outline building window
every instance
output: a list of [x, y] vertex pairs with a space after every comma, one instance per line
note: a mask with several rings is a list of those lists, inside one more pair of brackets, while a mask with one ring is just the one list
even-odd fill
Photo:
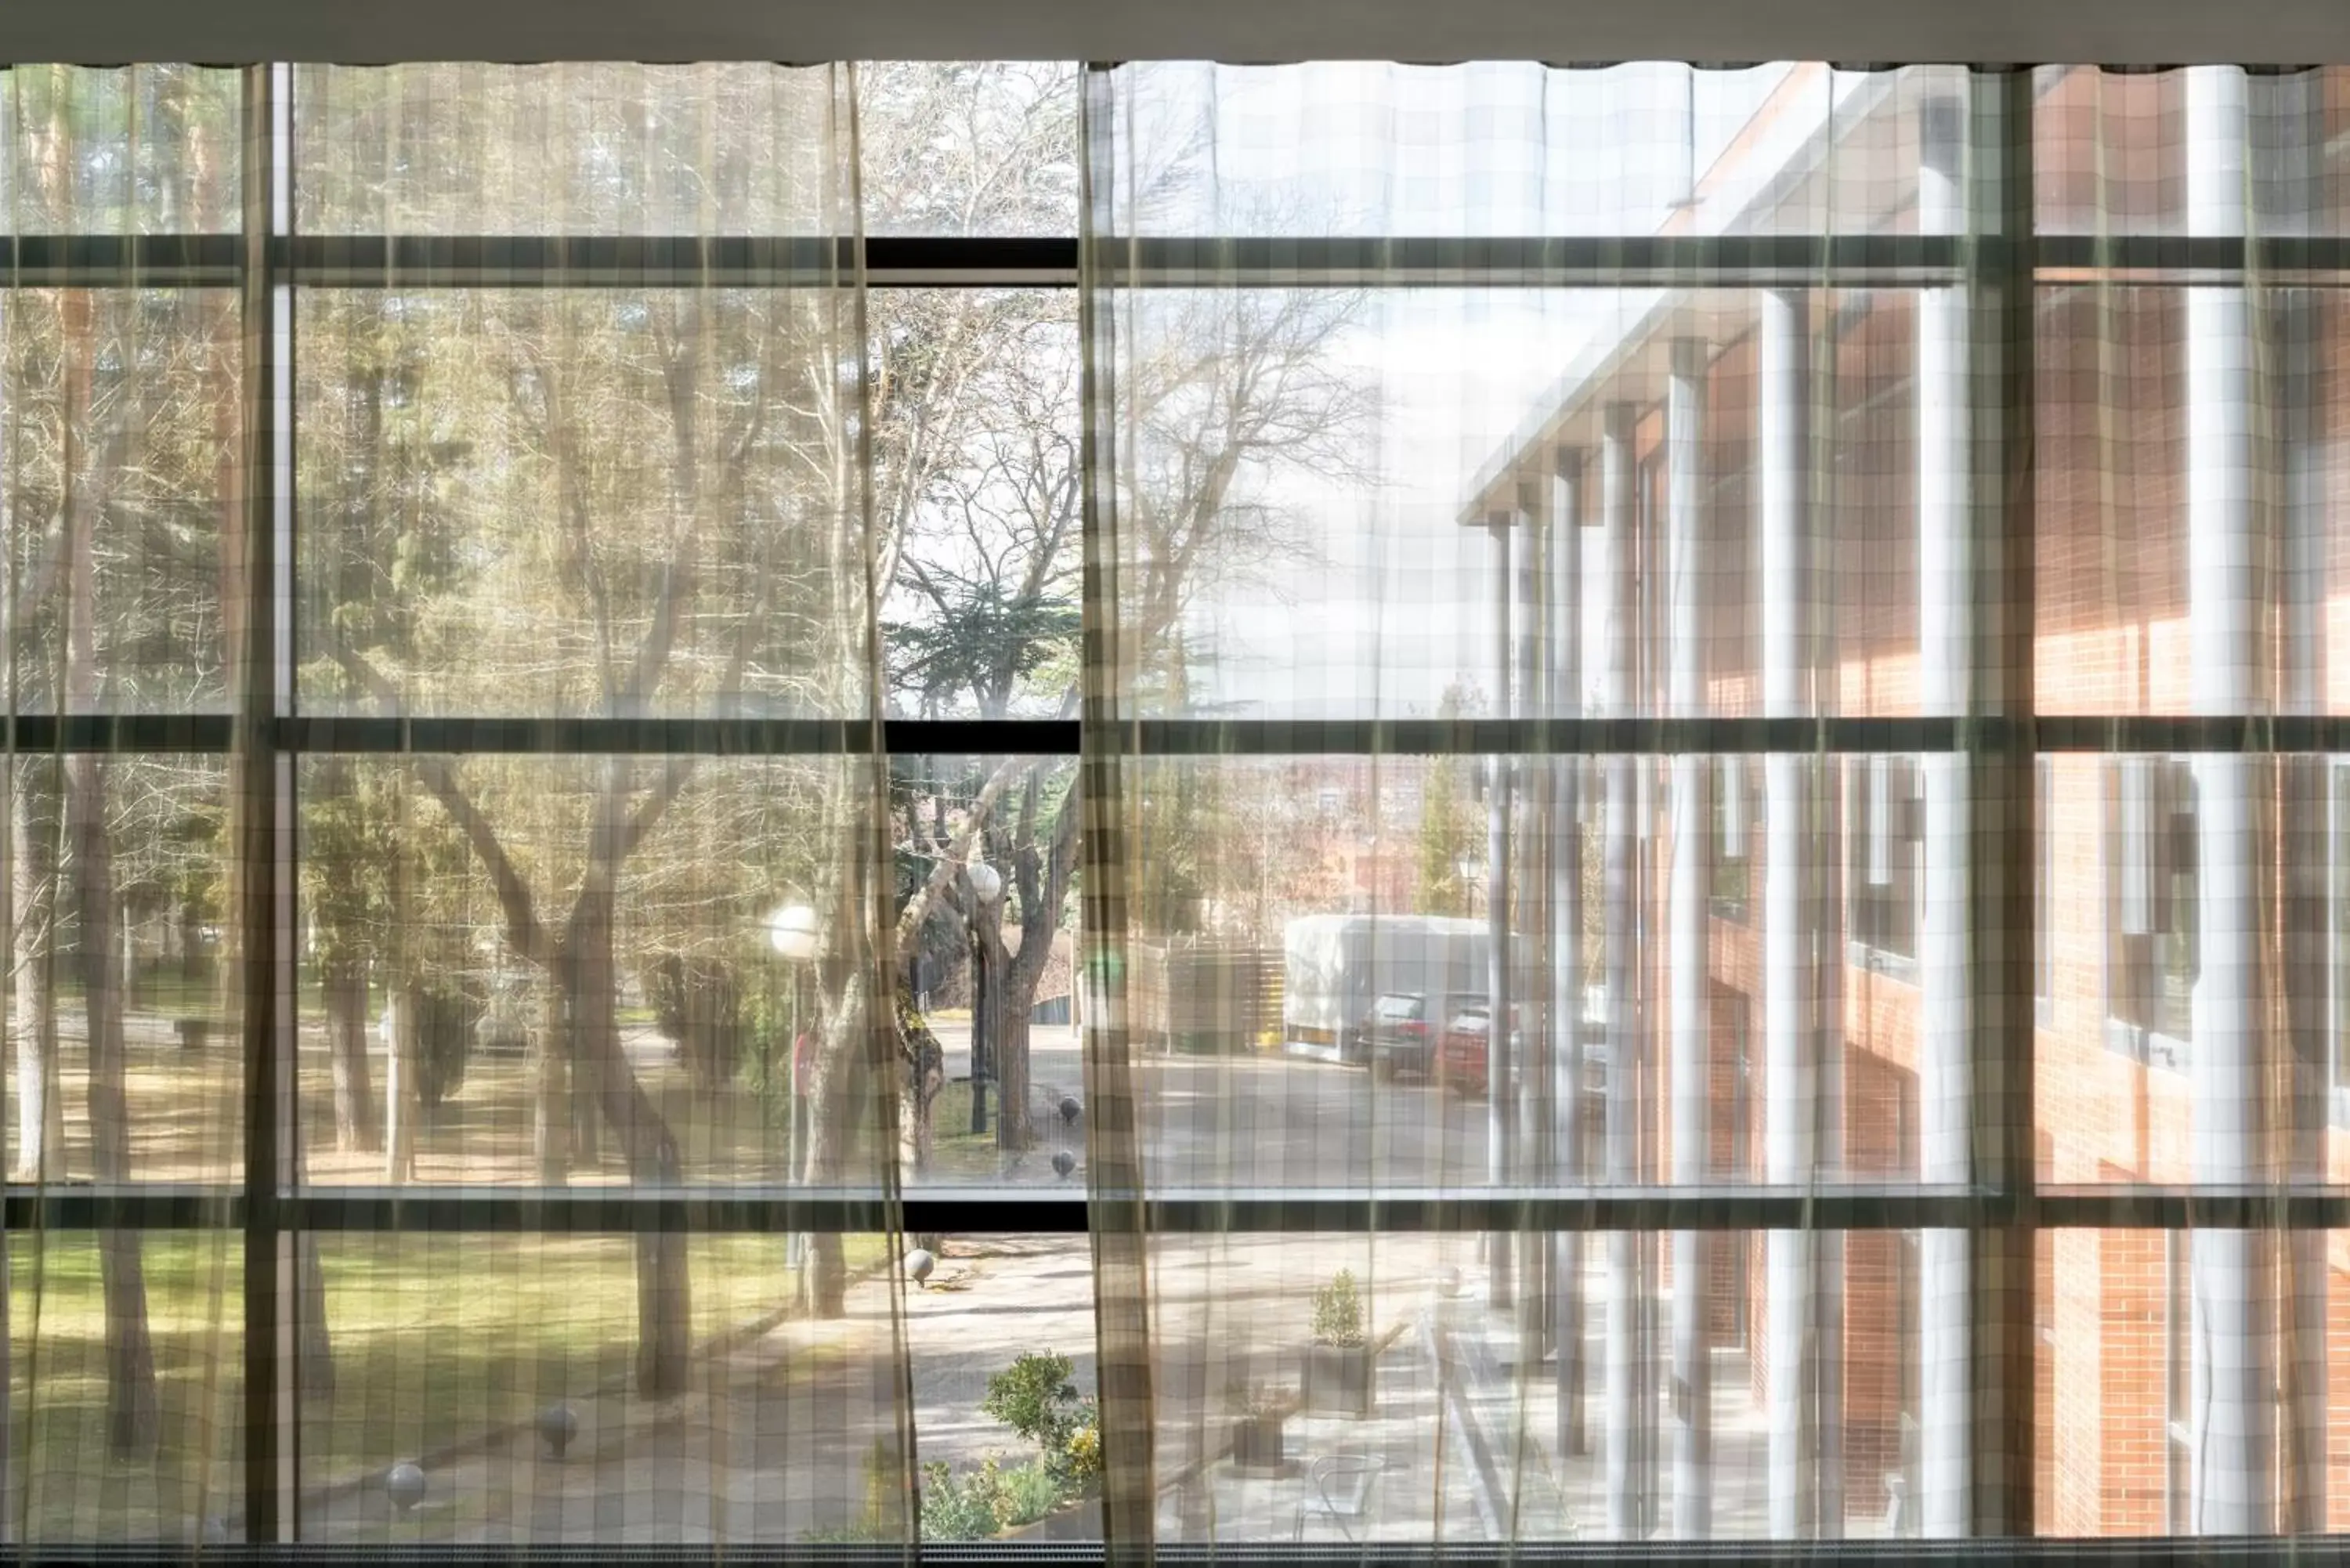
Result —
[[1715, 917], [1744, 925], [1749, 920], [1754, 824], [1753, 799], [1748, 758], [1726, 754], [1714, 759], [1712, 812], [1716, 836], [1711, 868], [1711, 907]]
[[2191, 998], [2198, 970], [2196, 851], [2193, 775], [2185, 758], [2137, 756], [2116, 759], [2107, 768], [2106, 825], [2108, 1044], [2149, 1065], [2183, 1071], [2191, 1033]]
[[1918, 770], [1913, 759], [1891, 754], [1856, 758], [1846, 771], [1848, 919], [1856, 965], [1905, 980], [1915, 979], [1919, 901], [1922, 881], [1922, 842]]

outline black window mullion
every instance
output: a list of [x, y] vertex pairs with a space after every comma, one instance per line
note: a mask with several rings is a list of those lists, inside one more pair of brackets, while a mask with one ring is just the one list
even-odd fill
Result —
[[266, 64], [246, 67], [244, 88], [243, 441], [242, 602], [223, 610], [244, 618], [229, 649], [233, 673], [232, 802], [244, 1072], [243, 1270], [244, 1416], [244, 1527], [249, 1542], [270, 1545], [290, 1535], [283, 1503], [295, 1493], [295, 1411], [287, 1235], [280, 1213], [289, 1156], [291, 964], [290, 761], [276, 746], [276, 720], [285, 708], [280, 612], [280, 521], [289, 504], [280, 393], [290, 382], [290, 323], [280, 319], [280, 289], [268, 253], [276, 218], [282, 69]]

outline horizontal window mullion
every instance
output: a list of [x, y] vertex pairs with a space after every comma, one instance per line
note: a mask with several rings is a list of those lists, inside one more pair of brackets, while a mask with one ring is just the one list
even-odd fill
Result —
[[[1898, 234], [1648, 235], [1615, 236], [1108, 236], [1095, 253], [1099, 282], [1128, 287], [1332, 286], [1630, 287], [1927, 286], [1955, 282], [1967, 271], [2005, 271], [2018, 250], [1994, 239]], [[858, 242], [840, 235], [302, 235], [273, 241], [271, 261], [294, 284], [353, 287], [498, 287], [826, 286], [856, 275]], [[2350, 282], [2350, 236], [2038, 235], [2026, 242], [2034, 275], [2048, 282], [2129, 273], [2155, 285], [2237, 282], [2250, 266], [2272, 281]], [[0, 234], [0, 281], [15, 286], [235, 286], [243, 274], [242, 235], [180, 233]], [[861, 255], [866, 280], [876, 286], [1072, 286], [1080, 280], [1076, 236], [867, 236]]]
[[[2043, 1229], [2150, 1230], [2324, 1230], [2350, 1228], [2350, 1187], [2233, 1189], [2113, 1184], [2043, 1189], [2026, 1203], [1995, 1192], [1888, 1183], [1800, 1189], [1744, 1186], [1380, 1191], [1375, 1194], [1263, 1189], [1150, 1191], [1142, 1199], [1143, 1229], [1150, 1234], [1474, 1233], [1482, 1231], [1888, 1231], [1986, 1228], [2028, 1222]], [[785, 1189], [562, 1189], [405, 1187], [316, 1189], [275, 1199], [265, 1229], [349, 1232], [743, 1233], [828, 1232], [1085, 1233], [1094, 1195], [1068, 1189], [934, 1189], [907, 1195]], [[244, 1227], [248, 1205], [241, 1189], [151, 1185], [102, 1189], [88, 1186], [8, 1189], [5, 1214], [10, 1231], [195, 1230]]]
[[0, 234], [0, 286], [24, 287], [234, 287], [243, 278], [244, 241], [240, 234]]
[[1958, 236], [1899, 234], [1643, 235], [1610, 236], [1107, 236], [1099, 241], [1095, 261], [1100, 282], [1127, 287], [1424, 286], [1638, 288], [1661, 287], [1912, 286], [1956, 283], [1970, 252]]
[[[2296, 1538], [2286, 1547], [2272, 1537], [2014, 1537], [1957, 1539], [1809, 1539], [1780, 1544], [1753, 1539], [1628, 1541], [1554, 1540], [1469, 1541], [1454, 1531], [1437, 1542], [1422, 1535], [1367, 1541], [1257, 1539], [1237, 1548], [1231, 1541], [1152, 1542], [1149, 1560], [1167, 1568], [1222, 1568], [1236, 1560], [1279, 1568], [1417, 1568], [1437, 1559], [1465, 1568], [1739, 1568], [1759, 1562], [1796, 1561], [1826, 1568], [1912, 1563], [1950, 1568], [1990, 1562], [2006, 1568], [2263, 1568], [2281, 1560], [2333, 1566], [2350, 1557], [2338, 1539]], [[641, 1563], [667, 1568], [771, 1563], [796, 1568], [901, 1568], [910, 1556], [907, 1543], [757, 1541], [694, 1545], [600, 1542], [591, 1546], [499, 1542], [494, 1560], [521, 1568]], [[919, 1556], [925, 1568], [978, 1568], [999, 1563], [1032, 1568], [1110, 1568], [1113, 1560], [1102, 1541], [977, 1540], [921, 1542]], [[348, 1544], [307, 1542], [276, 1545], [205, 1544], [206, 1563], [340, 1564], [366, 1557]], [[403, 1540], [380, 1558], [403, 1564], [479, 1562], [484, 1554], [478, 1544]], [[158, 1546], [77, 1542], [71, 1560], [102, 1563], [152, 1562]]]
[[[1637, 718], [1629, 719], [1138, 720], [1118, 728], [1126, 751], [1157, 756], [1444, 754], [1570, 755], [1808, 753], [1852, 754], [2002, 750], [2019, 738], [2005, 721], [1938, 718]], [[276, 722], [277, 747], [294, 753], [787, 755], [866, 753], [872, 749], [872, 725], [863, 719], [390, 717], [298, 716]], [[2350, 753], [2350, 716], [2218, 717], [2067, 715], [2031, 720], [2029, 748], [2041, 753]], [[17, 715], [6, 722], [5, 745], [18, 752], [224, 753], [234, 742], [234, 721], [224, 713]], [[1079, 721], [1053, 719], [886, 720], [881, 742], [891, 754], [1076, 755], [1082, 741]]]

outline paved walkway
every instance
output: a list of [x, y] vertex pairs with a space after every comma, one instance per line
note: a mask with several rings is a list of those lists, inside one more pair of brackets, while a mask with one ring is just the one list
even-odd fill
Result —
[[[1154, 1313], [1161, 1334], [1160, 1538], [1231, 1542], [1292, 1538], [1311, 1490], [1308, 1466], [1326, 1455], [1377, 1455], [1386, 1465], [1353, 1537], [1406, 1541], [1600, 1538], [1605, 1520], [1596, 1321], [1588, 1343], [1591, 1453], [1561, 1460], [1553, 1451], [1555, 1379], [1547, 1366], [1521, 1382], [1506, 1364], [1514, 1332], [1506, 1314], [1487, 1311], [1472, 1238], [1355, 1239], [1253, 1237], [1162, 1244], [1155, 1255]], [[991, 1451], [1014, 1462], [1028, 1457], [1018, 1439], [977, 1409], [988, 1378], [1025, 1350], [1057, 1350], [1073, 1357], [1080, 1387], [1094, 1385], [1092, 1282], [1086, 1238], [1052, 1236], [951, 1242], [931, 1287], [906, 1293], [902, 1352], [891, 1329], [888, 1282], [876, 1279], [851, 1292], [851, 1316], [838, 1323], [788, 1322], [702, 1365], [694, 1393], [655, 1406], [617, 1393], [573, 1399], [583, 1429], [560, 1464], [526, 1431], [432, 1467], [426, 1501], [400, 1519], [379, 1485], [348, 1492], [309, 1511], [314, 1539], [683, 1542], [798, 1540], [853, 1524], [867, 1503], [869, 1451], [894, 1444], [899, 1355], [910, 1374], [920, 1459], [972, 1467]], [[1309, 1322], [1311, 1288], [1343, 1262], [1367, 1278], [1381, 1352], [1376, 1412], [1367, 1417], [1292, 1415], [1284, 1430], [1291, 1463], [1279, 1472], [1242, 1472], [1224, 1453], [1239, 1392], [1264, 1385], [1294, 1392]], [[1756, 1538], [1766, 1531], [1766, 1442], [1742, 1352], [1721, 1351], [1715, 1361], [1714, 1535]], [[1442, 1324], [1450, 1366], [1441, 1376], [1430, 1352], [1430, 1325]], [[1338, 1526], [1309, 1519], [1307, 1539], [1340, 1540]], [[1659, 1517], [1669, 1518], [1669, 1466], [1659, 1466]], [[1457, 1297], [1442, 1294], [1447, 1269], [1467, 1282]], [[1596, 1310], [1601, 1281], [1596, 1268], [1586, 1283]], [[1873, 1533], [1874, 1520], [1854, 1519], [1850, 1534]]]

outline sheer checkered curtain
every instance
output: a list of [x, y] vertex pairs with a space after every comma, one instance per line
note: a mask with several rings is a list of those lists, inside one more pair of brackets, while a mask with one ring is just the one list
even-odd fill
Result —
[[2348, 83], [2342, 72], [1324, 66], [1128, 65], [1087, 71], [1088, 686], [1096, 1214], [1109, 1531], [1164, 1542], [1789, 1538], [2304, 1532], [2345, 1518], [2329, 1346], [2350, 1299], [2324, 1206], [2291, 1196], [2337, 1169], [2345, 881], [2327, 634], [2344, 483], [2335, 345]]
[[[908, 1535], [910, 1437], [890, 1244], [896, 1168], [886, 1037], [877, 570], [861, 441], [864, 341], [852, 67], [16, 67], [4, 82], [13, 287], [1, 298], [12, 750], [9, 1533], [17, 1541], [686, 1542]], [[847, 1219], [797, 1237], [723, 1201], [804, 1183], [845, 1196]], [[689, 1186], [721, 1202], [663, 1214]]]

